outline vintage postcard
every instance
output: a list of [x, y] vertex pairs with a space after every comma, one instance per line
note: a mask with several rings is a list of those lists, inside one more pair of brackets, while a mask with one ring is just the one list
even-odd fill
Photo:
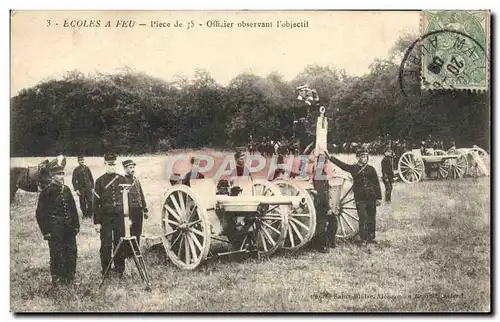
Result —
[[12, 10], [10, 14], [10, 235], [10, 303], [12, 312], [420, 312], [491, 313], [491, 142], [491, 12], [487, 10], [343, 11], [48, 11]]

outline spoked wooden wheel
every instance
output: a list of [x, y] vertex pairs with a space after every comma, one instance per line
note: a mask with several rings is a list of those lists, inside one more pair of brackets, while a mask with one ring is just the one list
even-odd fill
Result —
[[290, 206], [286, 207], [288, 214], [287, 213], [288, 221], [288, 227], [285, 238], [283, 248], [293, 250], [297, 250], [309, 242], [314, 235], [316, 227], [316, 210], [314, 206], [314, 201], [309, 193], [303, 188], [288, 181], [275, 181], [275, 183], [279, 188], [283, 196], [296, 196], [305, 197], [306, 203], [301, 205], [297, 208]]
[[[484, 149], [477, 147], [476, 148], [472, 148], [472, 151], [476, 152], [479, 157], [481, 160], [485, 168], [484, 171], [483, 171], [479, 165], [476, 170], [477, 171], [478, 171], [477, 175], [489, 175], [490, 171], [490, 158], [488, 154]], [[485, 172], [486, 170], [486, 174]]]
[[[446, 179], [450, 173], [450, 169], [451, 169], [449, 160], [441, 160], [443, 161], [438, 164], [438, 175], [439, 179]], [[439, 156], [443, 156], [447, 154], [444, 150], [437, 149], [435, 150], [434, 151], [434, 155]]]
[[422, 159], [417, 157], [410, 151], [403, 154], [400, 158], [398, 164], [398, 168], [399, 174], [402, 180], [407, 183], [414, 183], [418, 182], [423, 178], [425, 171], [424, 163]]
[[348, 240], [354, 238], [358, 234], [359, 230], [359, 218], [354, 198], [354, 194], [352, 188], [352, 179], [345, 179], [345, 180], [341, 188], [340, 195], [339, 209], [337, 218], [338, 222], [338, 227], [336, 237], [341, 240]]
[[183, 269], [194, 269], [207, 257], [210, 247], [210, 238], [208, 224], [207, 210], [201, 206], [197, 197], [188, 186], [180, 185], [176, 185], [169, 190], [162, 210], [162, 222], [163, 232], [162, 241], [169, 258], [175, 265]]
[[[288, 227], [288, 222], [286, 206], [272, 205], [267, 205], [262, 207], [260, 212], [255, 218], [252, 224], [254, 243], [255, 246], [261, 255], [269, 256], [283, 245]], [[274, 184], [264, 180], [260, 181], [254, 181], [252, 184], [252, 196], [277, 196], [281, 195], [279, 188]]]
[[449, 178], [456, 179], [464, 177], [467, 174], [468, 170], [468, 164], [467, 155], [461, 151], [458, 150], [454, 152], [459, 156], [455, 159], [449, 159], [448, 161], [450, 168]]

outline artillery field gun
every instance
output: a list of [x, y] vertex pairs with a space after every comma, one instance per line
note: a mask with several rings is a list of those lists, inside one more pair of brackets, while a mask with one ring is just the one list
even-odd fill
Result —
[[[322, 106], [317, 121], [315, 149], [310, 153], [305, 177], [291, 179], [281, 178], [271, 181], [249, 177], [240, 178], [232, 183], [229, 189], [221, 189], [213, 179], [192, 179], [190, 185], [175, 184], [166, 192], [162, 210], [162, 243], [170, 260], [178, 267], [184, 269], [194, 269], [209, 257], [240, 253], [251, 253], [268, 256], [280, 249], [296, 250], [307, 244], [315, 236], [316, 225], [315, 194], [312, 181], [319, 154], [327, 148], [327, 135], [328, 121], [324, 114], [325, 110]], [[352, 180], [348, 174], [339, 174], [335, 172], [328, 177], [330, 188], [330, 206], [339, 223], [337, 238], [346, 240], [355, 237], [358, 231], [358, 218], [352, 191]], [[210, 250], [212, 240], [230, 243], [232, 247], [231, 251], [219, 252]]]
[[405, 152], [400, 158], [398, 162], [398, 170], [400, 178], [407, 183], [415, 183], [420, 181], [424, 178], [445, 179], [455, 179], [462, 178], [466, 176], [489, 176], [489, 169], [490, 163], [488, 153], [483, 149], [475, 146], [472, 148], [451, 148], [447, 151], [436, 149], [415, 149]]

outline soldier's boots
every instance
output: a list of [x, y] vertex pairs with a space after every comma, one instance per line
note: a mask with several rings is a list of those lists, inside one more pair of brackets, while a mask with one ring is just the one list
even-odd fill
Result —
[[326, 236], [322, 236], [324, 237], [320, 239], [318, 244], [317, 247], [317, 251], [321, 252], [322, 253], [329, 253], [330, 241], [328, 237]]
[[124, 271], [121, 271], [114, 267], [110, 270], [113, 272], [120, 278], [123, 278], [124, 276]]
[[59, 286], [70, 285], [75, 283], [75, 276], [63, 277], [52, 276], [52, 285], [55, 286]]
[[321, 245], [317, 247], [317, 251], [321, 253], [329, 253], [329, 248], [325, 245]]
[[52, 275], [51, 278], [52, 285], [55, 287], [60, 285], [60, 280], [58, 276]]
[[354, 244], [355, 243], [358, 247], [363, 247], [367, 245], [367, 240], [355, 240]]

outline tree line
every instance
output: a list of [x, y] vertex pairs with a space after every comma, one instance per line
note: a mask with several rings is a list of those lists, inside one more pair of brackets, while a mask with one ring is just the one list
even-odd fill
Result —
[[254, 139], [261, 137], [290, 138], [294, 135], [294, 120], [307, 116], [313, 123], [318, 112], [312, 109], [308, 114], [307, 105], [297, 99], [296, 87], [305, 83], [317, 90], [329, 121], [329, 143], [368, 142], [377, 137], [389, 136], [395, 140], [403, 138], [417, 144], [429, 135], [448, 141], [453, 139], [459, 147], [470, 147], [474, 143], [489, 151], [490, 137], [490, 114], [489, 93], [474, 93], [462, 91], [443, 91], [429, 93], [421, 90], [418, 72], [404, 80], [409, 83], [405, 96], [401, 91], [399, 80], [401, 59], [407, 47], [415, 37], [405, 36], [400, 38], [386, 59], [376, 59], [364, 76], [352, 76], [341, 70], [329, 66], [309, 65], [291, 81], [286, 81], [276, 71], [265, 77], [244, 73], [233, 78], [227, 86], [221, 86], [205, 70], [197, 70], [192, 78], [180, 77], [168, 81], [130, 70], [112, 74], [85, 75], [76, 70], [69, 72], [61, 79], [44, 81], [33, 87], [24, 89], [11, 99], [11, 156], [43, 156], [61, 153], [68, 155], [101, 155], [109, 150], [124, 154], [156, 153], [172, 149], [205, 147], [226, 148], [246, 145], [251, 134]]

